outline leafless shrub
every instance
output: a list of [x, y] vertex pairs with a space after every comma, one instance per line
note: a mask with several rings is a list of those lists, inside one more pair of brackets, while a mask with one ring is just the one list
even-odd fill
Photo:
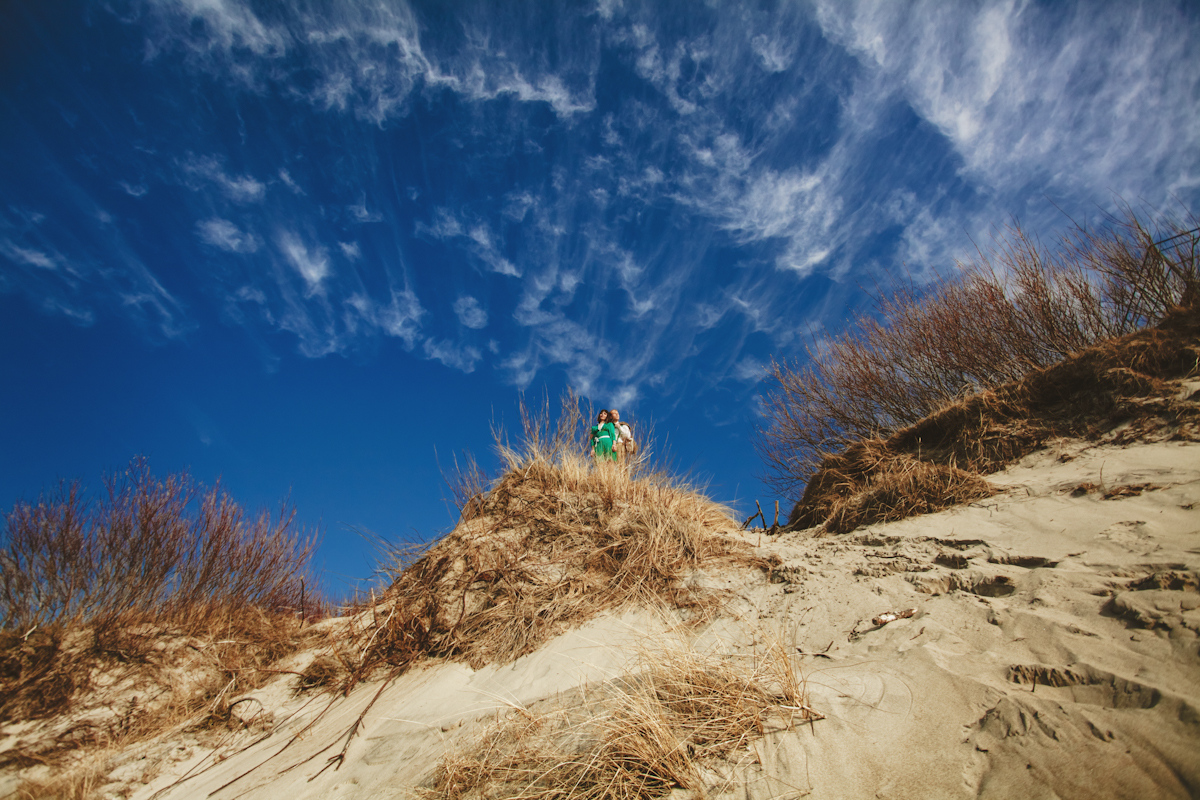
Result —
[[822, 717], [807, 706], [803, 687], [782, 648], [752, 665], [739, 666], [729, 660], [686, 652], [662, 653], [648, 669], [585, 694], [583, 703], [538, 714], [518, 708], [465, 752], [448, 754], [440, 766], [425, 796], [447, 800], [471, 797], [613, 800], [666, 796], [674, 789], [686, 789], [705, 797], [708, 790], [728, 790], [730, 786], [706, 786], [705, 768], [724, 763], [774, 726], [785, 728], [797, 720], [814, 720]]
[[[307, 563], [313, 544], [292, 528], [293, 513], [286, 505], [278, 515], [250, 516], [217, 487], [202, 492], [186, 474], [156, 481], [143, 460], [135, 460], [125, 473], [109, 477], [99, 499], [87, 498], [77, 483], [66, 485], [32, 503], [18, 503], [5, 518], [0, 557], [0, 720], [46, 720], [0, 758], [62, 767], [44, 792], [64, 794], [89, 791], [90, 769], [74, 769], [81, 762], [100, 764], [108, 751], [176, 725], [204, 728], [227, 723], [236, 697], [274, 675], [270, 665], [302, 644], [304, 623], [326, 607], [305, 585]], [[113, 714], [115, 707], [128, 707], [128, 713]]]
[[135, 460], [125, 472], [105, 478], [105, 494], [98, 500], [85, 499], [78, 483], [64, 485], [35, 503], [19, 502], [6, 516], [0, 556], [0, 629], [20, 631], [66, 623], [86, 624], [102, 631], [143, 619], [191, 631], [206, 629], [210, 615], [220, 619], [231, 609], [250, 607], [300, 611], [308, 562], [315, 541], [293, 531], [294, 510], [285, 505], [276, 516], [264, 512], [252, 518], [217, 485], [204, 492], [186, 473], [155, 480], [145, 460]]
[[996, 387], [1053, 364], [1086, 347], [1159, 321], [1176, 304], [1197, 302], [1197, 254], [1200, 238], [1195, 217], [1151, 225], [1126, 206], [1122, 215], [1100, 230], [1075, 229], [1051, 252], [1014, 224], [988, 251], [958, 265], [959, 276], [920, 291], [903, 288], [881, 301], [878, 315], [856, 317], [848, 330], [829, 339], [826, 347], [810, 349], [806, 363], [773, 362], [763, 402], [766, 421], [755, 443], [767, 469], [767, 479], [783, 493], [796, 496], [825, 455], [859, 440], [889, 435], [972, 393]]

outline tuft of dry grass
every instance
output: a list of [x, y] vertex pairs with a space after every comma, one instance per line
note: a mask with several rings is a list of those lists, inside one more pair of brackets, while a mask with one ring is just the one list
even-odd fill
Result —
[[1055, 364], [1084, 349], [1159, 322], [1178, 304], [1195, 308], [1200, 299], [1200, 234], [1195, 216], [1150, 223], [1128, 206], [1101, 229], [1074, 229], [1055, 249], [1047, 248], [1014, 225], [987, 251], [957, 265], [956, 276], [922, 290], [902, 289], [881, 300], [877, 315], [855, 317], [849, 329], [809, 352], [805, 364], [774, 362], [763, 399], [766, 422], [755, 443], [771, 484], [793, 498], [805, 486], [826, 455], [862, 439], [885, 438], [959, 403], [967, 396], [1012, 383]]
[[838, 456], [829, 457], [810, 486], [812, 490], [808, 505], [798, 505], [788, 523], [795, 528], [807, 528], [822, 524], [828, 533], [845, 533], [865, 525], [896, 520], [933, 512], [994, 495], [996, 490], [980, 475], [949, 465], [920, 460], [906, 453], [895, 453], [888, 450], [883, 442], [872, 440], [857, 444]]
[[425, 796], [442, 799], [497, 798], [620, 800], [668, 795], [673, 789], [691, 790], [697, 796], [704, 796], [709, 784], [715, 765], [735, 768], [749, 756], [749, 745], [770, 730], [823, 717], [807, 706], [803, 686], [782, 647], [750, 665], [739, 665], [730, 660], [680, 650], [658, 655], [645, 670], [585, 693], [581, 703], [539, 714], [518, 708], [484, 734], [470, 749], [444, 757]]
[[383, 665], [400, 670], [425, 657], [456, 658], [472, 664], [502, 663], [528, 653], [569, 624], [577, 624], [606, 609], [640, 601], [667, 602], [684, 609], [700, 602], [681, 582], [694, 569], [715, 559], [757, 564], [746, 547], [719, 534], [738, 528], [726, 509], [667, 474], [650, 470], [645, 446], [633, 464], [595, 463], [587, 453], [577, 402], [569, 395], [556, 422], [545, 409], [535, 414], [523, 406], [523, 443], [517, 447], [498, 435], [503, 474], [483, 491], [462, 492], [461, 517], [455, 529], [394, 575], [392, 583], [378, 603], [358, 616], [363, 625], [356, 651], [341, 654], [352, 682]]

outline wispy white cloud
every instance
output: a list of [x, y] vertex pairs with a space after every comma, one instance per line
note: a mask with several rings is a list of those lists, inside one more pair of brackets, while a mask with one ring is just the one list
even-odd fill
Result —
[[742, 242], [750, 243], [773, 239], [784, 244], [776, 264], [805, 274], [828, 258], [841, 216], [843, 181], [838, 150], [812, 171], [794, 169], [780, 170], [757, 166], [754, 157], [733, 134], [723, 133], [707, 142], [688, 141], [692, 160], [690, 169], [681, 175], [675, 199], [704, 213]]
[[186, 183], [193, 188], [198, 190], [211, 185], [217, 186], [229, 200], [240, 203], [255, 203], [262, 200], [266, 192], [265, 184], [248, 175], [231, 175], [227, 173], [219, 157], [190, 155], [179, 162]]
[[246, 49], [258, 55], [280, 55], [286, 50], [287, 36], [280, 30], [263, 23], [253, 12], [247, 4], [233, 0], [156, 0], [155, 5], [160, 9], [204, 21], [204, 37], [188, 39], [195, 47], [220, 48], [227, 51], [236, 48]]
[[[419, 21], [406, 3], [368, 4], [345, 0], [331, 4], [322, 14], [298, 12], [288, 23], [265, 21], [243, 0], [156, 0], [148, 5], [162, 22], [148, 46], [148, 57], [154, 58], [164, 51], [183, 47], [198, 67], [227, 75], [238, 82], [253, 87], [286, 74], [285, 55], [299, 55], [305, 69], [318, 75], [307, 99], [321, 109], [352, 113], [376, 124], [406, 113], [410, 96], [422, 86], [452, 91], [474, 102], [510, 97], [525, 103], [546, 103], [557, 115], [568, 118], [594, 109], [595, 103], [590, 82], [570, 81], [534, 61], [518, 59], [524, 48], [517, 41], [503, 42], [509, 32], [475, 28], [480, 22], [466, 17], [460, 21], [468, 30], [462, 44], [444, 53], [429, 53], [421, 39]], [[262, 61], [249, 63], [241, 54], [247, 50]], [[202, 19], [202, 27], [190, 23]]]
[[365, 198], [357, 204], [349, 206], [348, 210], [355, 221], [359, 223], [367, 223], [378, 222], [382, 220], [382, 214], [377, 211], [369, 211], [366, 205]]
[[197, 223], [196, 228], [198, 237], [205, 243], [228, 252], [246, 254], [256, 252], [261, 244], [260, 240], [251, 232], [242, 230], [228, 220], [220, 218], [211, 218]]
[[69, 226], [57, 218], [14, 204], [0, 210], [0, 257], [17, 268], [0, 271], [0, 290], [23, 292], [48, 313], [60, 314], [79, 324], [92, 324], [99, 311], [114, 312], [139, 326], [154, 339], [183, 337], [193, 327], [183, 305], [147, 266], [127, 237], [122, 221], [94, 202], [79, 185], [63, 183], [63, 194], [78, 202], [81, 221]]
[[124, 180], [122, 180], [117, 182], [120, 188], [132, 197], [143, 197], [148, 191], [148, 187], [141, 183], [133, 184]]
[[0, 253], [12, 261], [17, 263], [48, 270], [55, 270], [57, 266], [57, 260], [41, 250], [19, 246], [8, 240], [2, 240], [0, 244]]
[[1195, 160], [1200, 143], [1193, 98], [1200, 92], [1200, 61], [1191, 56], [1198, 31], [1196, 18], [1168, 5], [1154, 9], [1127, 3], [1043, 5], [1005, 0], [990, 0], [949, 13], [938, 1], [898, 4], [819, 2], [818, 19], [827, 35], [846, 46], [876, 72], [877, 79], [907, 99], [918, 113], [937, 127], [963, 156], [967, 172], [1002, 192], [1019, 191], [1031, 183], [1060, 191], [1095, 193], [1113, 191], [1135, 195], [1148, 190], [1163, 198], [1163, 176], [1168, 182]]
[[426, 312], [415, 293], [410, 288], [401, 290], [392, 290], [386, 302], [372, 300], [364, 295], [355, 295], [347, 300], [347, 305], [354, 307], [361, 317], [386, 335], [400, 339], [409, 351], [421, 340], [422, 319], [426, 316]]
[[[606, 401], [609, 405], [610, 409], [615, 408], [618, 410], [634, 405], [640, 397], [640, 392], [637, 386], [631, 385], [626, 385], [617, 387], [606, 394]], [[628, 421], [624, 419], [621, 421]]]
[[292, 191], [295, 195], [303, 195], [305, 194], [304, 190], [300, 187], [292, 177], [290, 173], [287, 169], [281, 168], [278, 174], [279, 180]]
[[772, 73], [782, 72], [788, 68], [792, 61], [792, 55], [789, 46], [783, 41], [767, 34], [758, 34], [751, 39], [751, 46], [753, 51], [759, 58], [763, 68]]
[[460, 245], [471, 255], [487, 267], [490, 271], [513, 277], [521, 277], [521, 270], [500, 252], [498, 238], [494, 231], [485, 221], [465, 216], [461, 218], [455, 216], [448, 208], [438, 208], [434, 210], [432, 222], [428, 224], [418, 220], [415, 226], [415, 234], [429, 236], [435, 239]]
[[307, 291], [310, 295], [321, 291], [323, 282], [330, 274], [328, 251], [322, 246], [309, 247], [294, 232], [284, 231], [278, 235], [278, 246], [290, 265], [301, 275], [307, 285]]
[[502, 212], [505, 217], [516, 222], [523, 221], [531, 208], [536, 204], [536, 198], [528, 191], [511, 192], [505, 197]]
[[764, 378], [767, 372], [767, 365], [759, 359], [752, 356], [746, 356], [737, 361], [732, 371], [733, 377], [739, 381], [751, 384], [756, 384]]
[[456, 315], [463, 326], [473, 329], [481, 329], [487, 326], [488, 318], [487, 312], [483, 309], [478, 300], [471, 296], [461, 296], [455, 300], [453, 307]]
[[48, 314], [64, 316], [76, 324], [85, 327], [93, 325], [96, 320], [96, 313], [91, 309], [82, 306], [60, 297], [43, 297], [39, 302], [40, 307]]
[[423, 343], [422, 348], [427, 358], [433, 359], [465, 373], [473, 372], [482, 356], [477, 348], [469, 346], [464, 346], [450, 341], [427, 339]]

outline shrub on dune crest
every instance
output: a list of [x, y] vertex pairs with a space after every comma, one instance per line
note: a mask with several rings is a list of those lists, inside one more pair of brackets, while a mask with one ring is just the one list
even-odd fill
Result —
[[1193, 307], [1174, 309], [1156, 326], [1097, 344], [1019, 380], [961, 399], [886, 437], [866, 439], [825, 457], [790, 514], [789, 527], [806, 528], [822, 525], [827, 532], [843, 533], [862, 525], [935, 511], [995, 493], [983, 475], [993, 473], [1055, 439], [1069, 438], [1116, 443], [1151, 440], [1200, 441], [1200, 402], [1181, 382], [1200, 373], [1200, 316]]
[[774, 362], [763, 404], [766, 422], [755, 441], [770, 483], [793, 497], [804, 491], [789, 517], [789, 527], [844, 532], [859, 526], [933, 511], [990, 495], [993, 490], [983, 478], [1058, 436], [1098, 438], [1123, 425], [1128, 435], [1191, 437], [1197, 415], [1195, 404], [1173, 399], [1177, 381], [1195, 372], [1198, 357], [1196, 313], [1200, 305], [1200, 230], [1194, 217], [1151, 226], [1126, 206], [1121, 217], [1099, 231], [1077, 228], [1052, 252], [1014, 226], [990, 251], [959, 265], [958, 275], [921, 292], [902, 290], [881, 302], [879, 317], [861, 317], [803, 365]]
[[1159, 322], [1175, 305], [1198, 302], [1200, 237], [1195, 216], [1151, 225], [1126, 206], [1121, 217], [1099, 230], [1075, 229], [1052, 251], [1015, 226], [988, 251], [958, 265], [957, 276], [921, 291], [902, 290], [881, 301], [878, 316], [855, 318], [846, 332], [832, 337], [821, 351], [811, 351], [805, 363], [773, 362], [764, 398], [765, 421], [755, 444], [767, 470], [767, 480], [784, 493], [796, 497], [826, 455], [860, 440], [886, 436], [911, 425], [975, 392], [993, 389], [1048, 367], [1085, 348]]

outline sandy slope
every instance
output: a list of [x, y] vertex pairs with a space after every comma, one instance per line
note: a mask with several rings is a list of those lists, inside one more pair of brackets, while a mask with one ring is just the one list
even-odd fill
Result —
[[[410, 673], [383, 687], [337, 769], [326, 760], [341, 750], [355, 718], [382, 688], [378, 683], [361, 686], [344, 700], [291, 696], [289, 676], [257, 693], [268, 732], [242, 735], [217, 753], [187, 739], [134, 752], [109, 791], [133, 789], [133, 798], [380, 798], [412, 796], [446, 752], [469, 745], [487, 725], [516, 708], [539, 709], [620, 675], [658, 648], [682, 645], [749, 658], [771, 637], [787, 642], [823, 720], [776, 730], [754, 744], [725, 782], [714, 777], [712, 794], [742, 797], [1192, 797], [1200, 795], [1200, 592], [1200, 444], [1162, 443], [1115, 448], [1066, 443], [989, 477], [1006, 491], [979, 504], [823, 539], [800, 531], [775, 538], [737, 533], [780, 562], [770, 575], [748, 570], [692, 575], [691, 583], [727, 592], [725, 607], [711, 622], [682, 634], [668, 613], [647, 611], [602, 616], [509, 665], [473, 670], [463, 664], [438, 664]], [[876, 627], [873, 616], [912, 608], [914, 616]]]

